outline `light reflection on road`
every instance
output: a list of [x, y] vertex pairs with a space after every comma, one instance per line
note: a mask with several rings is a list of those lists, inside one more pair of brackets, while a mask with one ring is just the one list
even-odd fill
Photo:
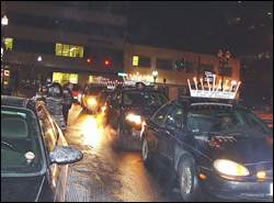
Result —
[[[116, 137], [116, 131], [105, 125], [105, 123], [103, 115], [96, 116], [87, 114], [80, 110], [81, 106], [73, 106], [69, 114], [70, 119], [66, 136], [70, 144], [78, 145], [81, 149], [84, 155], [83, 160], [77, 163], [71, 165], [71, 172], [70, 185], [74, 185], [73, 189], [83, 191], [88, 188], [89, 191], [85, 193], [77, 193], [78, 198], [70, 199], [67, 201], [106, 201], [147, 202], [152, 202], [157, 201], [161, 202], [165, 200], [161, 194], [159, 184], [154, 179], [148, 170], [144, 166], [139, 152], [120, 152], [112, 148], [112, 145]], [[103, 191], [106, 197], [107, 198], [102, 198], [99, 196]], [[100, 192], [97, 198], [93, 198], [98, 190]], [[108, 199], [107, 191], [111, 194]], [[78, 186], [85, 186], [83, 189]], [[100, 186], [100, 189], [93, 189], [98, 187]], [[100, 185], [96, 184], [100, 181]]]

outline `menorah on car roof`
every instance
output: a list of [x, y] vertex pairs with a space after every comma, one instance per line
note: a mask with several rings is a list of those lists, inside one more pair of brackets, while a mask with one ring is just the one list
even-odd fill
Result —
[[222, 87], [222, 80], [220, 79], [217, 85], [216, 82], [216, 76], [214, 75], [212, 83], [211, 83], [209, 78], [206, 78], [207, 84], [208, 85], [205, 85], [202, 78], [201, 77], [198, 84], [198, 82], [196, 77], [193, 78], [194, 84], [193, 89], [189, 79], [187, 79], [188, 84], [191, 97], [211, 98], [224, 99], [235, 99], [236, 96], [241, 83], [241, 81], [237, 82], [238, 81], [232, 80], [229, 84], [229, 80], [226, 80], [224, 85]]

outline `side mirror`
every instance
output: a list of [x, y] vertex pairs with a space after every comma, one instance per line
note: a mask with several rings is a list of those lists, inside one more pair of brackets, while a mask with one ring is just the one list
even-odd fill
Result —
[[83, 156], [82, 152], [78, 150], [68, 146], [58, 146], [49, 154], [50, 160], [51, 163], [64, 164], [68, 164], [73, 163], [79, 161], [83, 158]]

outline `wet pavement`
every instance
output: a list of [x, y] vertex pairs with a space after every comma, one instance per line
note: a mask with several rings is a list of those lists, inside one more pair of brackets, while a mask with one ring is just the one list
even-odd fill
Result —
[[180, 197], [171, 198], [167, 198], [159, 186], [164, 185], [153, 179], [151, 171], [144, 167], [144, 166], [139, 152], [120, 152], [111, 147], [115, 137], [115, 131], [109, 127], [102, 125], [103, 121], [102, 118], [95, 118], [91, 115], [89, 115], [82, 111], [80, 106], [74, 106], [70, 112], [70, 118], [66, 135], [68, 142], [79, 149], [84, 153], [84, 158], [79, 162], [70, 165], [67, 194], [66, 195], [66, 201], [71, 202], [159, 202], [176, 200]]
[[[95, 117], [84, 112], [79, 105], [74, 105], [70, 111], [69, 116], [68, 128], [65, 134], [69, 144], [79, 149], [83, 152], [84, 156], [82, 160], [70, 165], [66, 197], [66, 202], [181, 202], [179, 190], [175, 187], [169, 187], [167, 182], [169, 177], [165, 171], [156, 167], [148, 169], [143, 164], [141, 156], [139, 152], [125, 152], [116, 150], [113, 146], [116, 137], [115, 130], [105, 125], [104, 117], [100, 115]], [[203, 202], [221, 202], [208, 197], [202, 198]]]

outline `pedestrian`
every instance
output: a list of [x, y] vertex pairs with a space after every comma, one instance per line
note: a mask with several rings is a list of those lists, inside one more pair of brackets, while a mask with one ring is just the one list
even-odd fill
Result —
[[64, 84], [63, 91], [63, 96], [64, 100], [63, 109], [63, 113], [65, 120], [66, 125], [68, 121], [68, 117], [69, 111], [71, 108], [73, 101], [72, 88], [73, 90], [73, 84], [69, 83], [65, 85]]
[[48, 93], [46, 99], [46, 105], [48, 109], [48, 110], [55, 119], [60, 128], [64, 131], [66, 129], [66, 125], [63, 113], [63, 109], [64, 101], [62, 88], [60, 84], [58, 83], [52, 83], [52, 84], [48, 86]]

